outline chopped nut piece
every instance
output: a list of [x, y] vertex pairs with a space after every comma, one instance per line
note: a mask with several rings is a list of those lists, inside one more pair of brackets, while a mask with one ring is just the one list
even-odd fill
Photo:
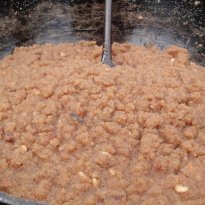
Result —
[[111, 157], [112, 155], [109, 153], [104, 151], [100, 152], [104, 155]]
[[139, 17], [138, 15], [138, 19], [141, 20], [144, 18], [144, 17], [140, 15]]
[[59, 139], [55, 138], [51, 140], [50, 143], [53, 147], [57, 147], [60, 143]]
[[65, 57], [67, 55], [63, 52], [61, 52], [60, 55], [61, 57]]
[[95, 188], [96, 187], [99, 185], [99, 181], [95, 178], [92, 178], [92, 182]]
[[202, 44], [198, 44], [198, 47], [201, 48], [204, 46]]
[[194, 5], [197, 6], [202, 2], [199, 1], [194, 1]]
[[80, 177], [83, 183], [84, 182], [91, 182], [91, 180], [84, 172], [80, 171], [79, 173], [78, 171], [78, 174]]
[[115, 176], [116, 174], [116, 170], [112, 168], [110, 168], [109, 171], [110, 175]]
[[171, 58], [171, 60], [170, 60], [172, 63], [175, 62], [175, 58]]
[[23, 154], [27, 152], [27, 146], [25, 145], [21, 145], [19, 149], [19, 151], [22, 155]]
[[184, 193], [188, 191], [188, 187], [183, 185], [176, 185], [175, 187], [175, 191], [179, 193]]
[[190, 64], [195, 66], [196, 64], [194, 62], [190, 62]]

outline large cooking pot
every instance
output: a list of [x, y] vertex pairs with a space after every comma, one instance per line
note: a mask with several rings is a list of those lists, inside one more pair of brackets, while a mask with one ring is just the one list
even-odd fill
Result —
[[[0, 0], [0, 58], [12, 52], [16, 46], [48, 43], [71, 42], [81, 40], [95, 40], [98, 44], [102, 44], [103, 40], [104, 12], [103, 0], [50, 0], [46, 1], [34, 0]], [[178, 45], [187, 48], [191, 54], [191, 60], [205, 66], [205, 0], [137, 0], [115, 0], [113, 7], [113, 41], [122, 42], [129, 42], [135, 44], [148, 46], [155, 45], [162, 49], [172, 44]], [[2, 192], [0, 194], [0, 204], [21, 205], [28, 204], [33, 205], [38, 204], [29, 201], [18, 199]], [[0, 186], [0, 191], [3, 191]]]

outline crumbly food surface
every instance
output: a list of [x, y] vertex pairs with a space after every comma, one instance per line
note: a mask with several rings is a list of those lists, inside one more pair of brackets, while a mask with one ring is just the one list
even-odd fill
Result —
[[189, 55], [186, 49], [173, 46], [162, 52], [154, 48], [139, 47], [127, 44], [113, 44], [113, 59], [117, 66], [113, 69], [99, 63], [102, 49], [93, 42], [81, 42], [74, 44], [47, 45], [17, 48], [13, 54], [0, 61], [0, 191], [6, 192], [16, 196], [37, 201], [43, 201], [56, 205], [171, 205], [205, 205], [205, 69], [189, 61]]

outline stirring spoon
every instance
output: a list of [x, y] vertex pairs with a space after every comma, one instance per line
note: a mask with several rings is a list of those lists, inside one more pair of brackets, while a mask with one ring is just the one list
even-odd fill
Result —
[[105, 0], [105, 23], [104, 40], [103, 51], [102, 58], [101, 62], [104, 64], [109, 65], [107, 66], [113, 67], [115, 66], [113, 62], [112, 61], [112, 50], [111, 52], [112, 46], [112, 40], [111, 36], [112, 28], [112, 0]]

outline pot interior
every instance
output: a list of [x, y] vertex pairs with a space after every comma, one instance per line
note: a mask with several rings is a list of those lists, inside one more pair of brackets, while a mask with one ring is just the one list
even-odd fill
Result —
[[[27, 0], [6, 1], [1, 1], [0, 10], [0, 57], [4, 56], [8, 53], [12, 51], [15, 46], [30, 45], [35, 43], [39, 44], [48, 43], [71, 42], [82, 40], [95, 40], [98, 44], [102, 44], [103, 38], [104, 9], [103, 0], [61, 0], [57, 1], [55, 0], [43, 1], [35, 0], [31, 1]], [[128, 42], [140, 45], [150, 45], [154, 44], [163, 49], [172, 44], [178, 45], [187, 48], [191, 52], [192, 60], [205, 66], [205, 2], [194, 1], [162, 0], [122, 0], [120, 1], [114, 1], [113, 18], [113, 41], [122, 42]]]
[[[15, 1], [9, 0], [0, 1], [0, 56], [1, 58], [11, 52], [17, 46], [26, 46], [34, 44], [69, 42], [73, 42], [81, 40], [95, 40], [99, 44], [103, 44], [104, 9], [103, 0], [96, 1], [80, 0], [43, 1], [35, 0], [21, 0]], [[120, 1], [114, 1], [113, 12], [113, 41], [122, 42], [128, 42], [140, 45], [156, 45], [163, 50], [171, 44], [179, 45], [186, 48], [190, 51], [192, 60], [202, 65], [205, 65], [205, 1], [153, 0], [122, 0]]]

